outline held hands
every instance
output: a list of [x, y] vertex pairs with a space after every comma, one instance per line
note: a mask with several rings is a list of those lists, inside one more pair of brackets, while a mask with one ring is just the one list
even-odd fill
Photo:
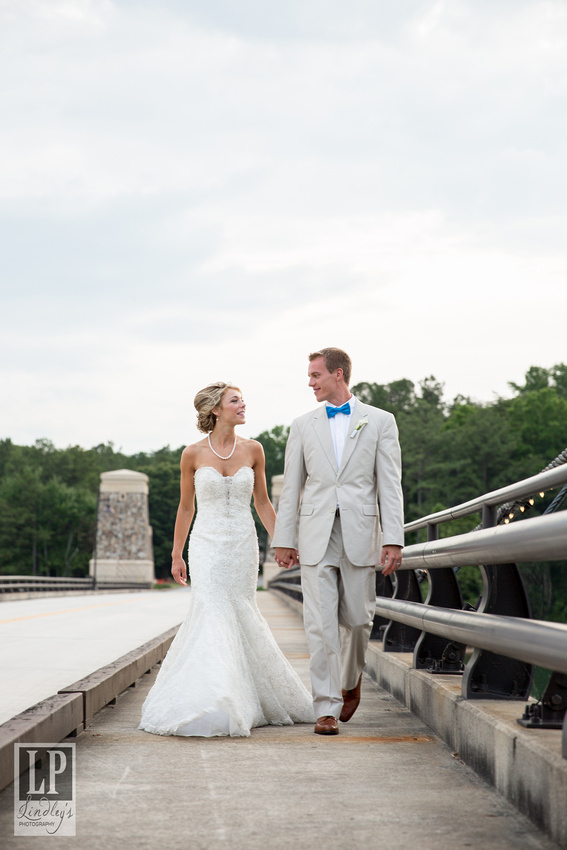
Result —
[[[396, 571], [401, 565], [402, 561], [402, 547], [397, 545], [387, 545], [382, 547], [381, 558], [381, 564], [383, 575], [389, 575]], [[276, 547], [275, 552], [275, 560], [278, 565], [285, 569], [289, 569], [299, 563], [298, 550], [291, 548]]]
[[171, 573], [175, 581], [176, 582], [182, 585], [187, 585], [187, 568], [185, 562], [181, 556], [177, 556], [172, 559], [172, 564]]
[[298, 551], [292, 548], [276, 547], [275, 550], [275, 562], [281, 567], [285, 569], [289, 569], [299, 563]]
[[386, 576], [396, 571], [401, 566], [402, 560], [402, 547], [397, 545], [386, 545], [382, 547], [381, 556], [381, 566], [383, 567], [382, 574]]

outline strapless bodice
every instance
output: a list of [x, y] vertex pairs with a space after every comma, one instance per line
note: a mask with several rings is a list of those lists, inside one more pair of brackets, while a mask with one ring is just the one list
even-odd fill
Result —
[[198, 505], [198, 517], [204, 511], [208, 514], [209, 510], [213, 510], [219, 519], [219, 515], [230, 516], [249, 513], [250, 505], [254, 484], [254, 472], [251, 467], [243, 466], [233, 476], [224, 476], [213, 467], [205, 466], [197, 469], [194, 476], [196, 497]]

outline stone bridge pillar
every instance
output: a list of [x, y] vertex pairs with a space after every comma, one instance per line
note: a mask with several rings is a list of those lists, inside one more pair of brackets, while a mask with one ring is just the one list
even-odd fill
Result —
[[89, 565], [89, 574], [96, 577], [96, 582], [115, 581], [138, 582], [142, 584], [150, 584], [155, 580], [152, 539], [152, 530], [149, 522], [148, 499], [148, 475], [130, 470], [124, 469], [102, 473], [99, 494], [95, 551]]

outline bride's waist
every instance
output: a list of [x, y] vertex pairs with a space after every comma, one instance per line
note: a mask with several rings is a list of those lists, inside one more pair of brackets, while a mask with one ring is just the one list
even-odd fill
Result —
[[254, 521], [249, 511], [240, 511], [236, 510], [228, 512], [210, 511], [202, 510], [197, 515], [194, 525], [194, 529], [228, 529], [236, 525], [240, 527], [245, 526], [251, 528], [255, 527]]

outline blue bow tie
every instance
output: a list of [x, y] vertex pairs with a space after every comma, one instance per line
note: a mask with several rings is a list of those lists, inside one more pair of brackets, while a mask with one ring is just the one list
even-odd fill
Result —
[[327, 417], [332, 419], [337, 413], [342, 413], [346, 415], [350, 415], [351, 410], [350, 408], [350, 404], [351, 403], [347, 402], [340, 407], [334, 407], [328, 406], [326, 407]]

